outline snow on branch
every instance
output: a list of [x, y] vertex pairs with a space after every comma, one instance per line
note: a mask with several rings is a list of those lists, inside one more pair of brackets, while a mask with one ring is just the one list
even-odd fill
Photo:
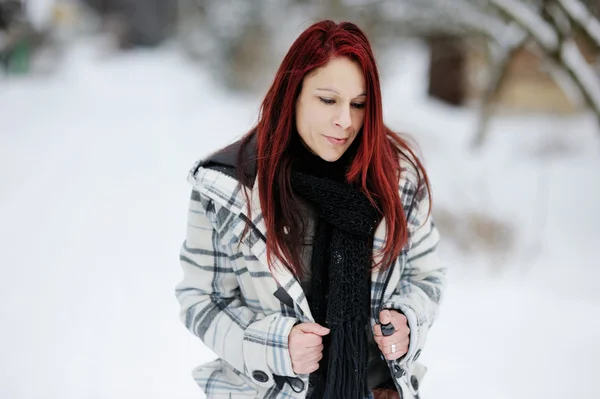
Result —
[[488, 38], [489, 40], [498, 41], [506, 36], [506, 23], [499, 18], [481, 9], [481, 8], [467, 0], [408, 0], [415, 8], [419, 13], [433, 17], [433, 21], [438, 28], [444, 23], [454, 25], [462, 31], [475, 32]]
[[532, 36], [541, 45], [546, 49], [552, 51], [558, 49], [559, 39], [555, 31], [539, 14], [535, 9], [519, 0], [489, 0], [492, 5], [516, 22]]
[[568, 71], [573, 74], [582, 86], [586, 87], [590, 100], [597, 109], [600, 109], [600, 83], [597, 75], [593, 69], [589, 65], [577, 45], [572, 39], [564, 42], [561, 47], [561, 58]]
[[600, 49], [600, 22], [580, 0], [556, 0], [556, 1], [562, 9], [569, 17], [572, 20], [580, 27], [595, 44]]

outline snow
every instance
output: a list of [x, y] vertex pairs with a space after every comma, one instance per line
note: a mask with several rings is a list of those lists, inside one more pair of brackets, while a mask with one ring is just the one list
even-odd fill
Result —
[[596, 46], [600, 46], [600, 21], [590, 13], [586, 6], [580, 0], [557, 0], [558, 3], [568, 14], [572, 18], [586, 31], [596, 44]]
[[455, 29], [463, 33], [466, 31], [479, 33], [508, 47], [512, 42], [508, 36], [513, 32], [508, 32], [507, 25], [500, 19], [482, 11], [480, 7], [465, 0], [454, 0], [450, 2], [442, 0], [411, 0], [398, 6], [398, 2], [383, 2], [384, 16], [391, 21], [395, 21], [400, 24], [409, 24], [413, 26], [438, 30], [442, 26], [447, 30]]
[[[53, 399], [204, 398], [191, 377], [191, 369], [215, 356], [181, 325], [173, 289], [181, 277], [177, 253], [185, 232], [188, 197], [187, 171], [194, 161], [243, 134], [256, 119], [260, 96], [238, 96], [221, 90], [207, 72], [183, 60], [173, 47], [116, 55], [104, 54], [94, 40], [75, 43], [59, 75], [48, 78], [30, 77], [0, 81], [0, 168], [0, 240], [4, 243], [0, 256], [1, 378], [0, 397], [13, 399], [46, 398]], [[386, 119], [394, 129], [411, 132], [421, 145], [433, 185], [435, 210], [450, 210], [458, 215], [477, 209], [514, 227], [516, 247], [494, 258], [480, 250], [468, 255], [454, 249], [455, 237], [445, 236], [441, 252], [450, 269], [450, 282], [437, 323], [432, 330], [421, 360], [430, 368], [421, 389], [423, 398], [463, 399], [600, 398], [600, 387], [595, 383], [600, 347], [600, 291], [596, 288], [600, 275], [596, 257], [600, 220], [600, 133], [592, 115], [497, 115], [491, 122], [489, 140], [478, 154], [467, 151], [476, 122], [474, 111], [453, 109], [424, 98], [427, 55], [418, 44], [403, 44], [381, 60]]]
[[[42, 30], [48, 27], [52, 18], [52, 13], [53, 7], [57, 4], [57, 0], [27, 0], [22, 3], [25, 5], [25, 11], [28, 19], [36, 29]], [[65, 2], [65, 0], [58, 0], [59, 1]]]
[[578, 81], [585, 87], [588, 94], [596, 109], [600, 109], [600, 82], [596, 73], [583, 56], [576, 43], [572, 41], [566, 41], [561, 44], [561, 58], [565, 66], [576, 76]]
[[558, 43], [558, 38], [554, 30], [528, 5], [518, 0], [490, 0], [490, 3], [505, 13], [509, 15], [540, 42], [542, 46], [548, 49], [553, 49], [557, 47]]
[[503, 40], [508, 33], [506, 24], [501, 20], [488, 13], [483, 12], [480, 8], [473, 4], [461, 0], [451, 2], [435, 0], [434, 7], [444, 11], [458, 20], [463, 25], [469, 28], [483, 33], [488, 37], [503, 43], [507, 46], [511, 44], [510, 38]]

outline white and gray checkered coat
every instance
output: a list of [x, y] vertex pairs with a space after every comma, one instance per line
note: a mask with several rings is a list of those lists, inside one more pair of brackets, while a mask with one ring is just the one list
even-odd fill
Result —
[[[193, 372], [194, 379], [209, 398], [305, 398], [308, 390], [308, 375], [296, 375], [293, 370], [288, 349], [288, 334], [297, 322], [314, 322], [307, 300], [299, 281], [278, 263], [270, 272], [266, 257], [266, 230], [260, 207], [257, 184], [249, 191], [252, 208], [250, 232], [240, 241], [248, 217], [243, 189], [235, 179], [217, 170], [199, 166], [200, 160], [192, 169], [188, 178], [193, 187], [189, 208], [187, 235], [180, 252], [183, 280], [176, 286], [176, 295], [181, 307], [181, 318], [186, 327], [217, 355], [219, 359], [197, 367]], [[416, 192], [415, 170], [407, 164], [398, 185], [409, 224], [409, 241], [392, 267], [383, 272], [372, 272], [371, 295], [371, 325], [378, 323], [378, 315], [381, 309], [398, 309], [406, 315], [411, 333], [408, 354], [399, 360], [388, 362], [392, 376], [405, 399], [415, 398], [426, 368], [416, 361], [424, 345], [428, 331], [435, 319], [445, 282], [445, 270], [437, 261], [436, 252], [439, 236], [431, 217], [427, 218], [429, 198], [425, 189]], [[383, 245], [386, 229], [383, 220], [376, 230], [373, 250], [376, 256]]]

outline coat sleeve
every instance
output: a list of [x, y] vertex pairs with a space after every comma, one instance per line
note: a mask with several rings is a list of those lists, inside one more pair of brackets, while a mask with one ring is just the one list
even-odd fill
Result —
[[241, 372], [252, 378], [255, 383], [262, 386], [271, 386], [273, 382], [273, 375], [294, 376], [288, 348], [288, 337], [291, 329], [299, 320], [276, 313], [268, 315], [253, 312], [243, 297], [236, 274], [243, 272], [244, 258], [242, 253], [233, 249], [238, 249], [237, 244], [223, 245], [219, 239], [215, 228], [218, 218], [217, 214], [225, 209], [215, 210], [214, 202], [193, 189], [191, 197], [188, 216], [187, 235], [180, 251], [180, 263], [183, 270], [183, 279], [176, 287], [176, 296], [181, 308], [180, 317], [186, 328], [201, 339], [203, 343], [219, 357]]
[[436, 318], [442, 295], [446, 285], [446, 268], [440, 264], [437, 254], [437, 248], [440, 236], [431, 215], [428, 215], [430, 206], [430, 198], [427, 188], [424, 184], [414, 195], [413, 204], [408, 213], [407, 222], [408, 222], [409, 238], [406, 254], [406, 261], [398, 285], [389, 300], [384, 304], [382, 308], [399, 310], [406, 316], [410, 332], [409, 351], [399, 360], [400, 364], [410, 365], [419, 355], [425, 344], [428, 331]]

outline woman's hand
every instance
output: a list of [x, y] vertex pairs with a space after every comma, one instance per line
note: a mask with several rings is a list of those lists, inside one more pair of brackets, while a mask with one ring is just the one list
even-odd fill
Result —
[[382, 333], [380, 324], [375, 325], [374, 330], [374, 339], [383, 355], [388, 360], [395, 360], [400, 358], [408, 352], [410, 331], [408, 326], [406, 317], [401, 313], [394, 310], [384, 310], [380, 312], [380, 322], [384, 325], [391, 322], [394, 327], [395, 332], [391, 335], [385, 337]]
[[319, 362], [323, 356], [323, 349], [322, 336], [329, 334], [330, 330], [316, 323], [302, 323], [293, 327], [288, 338], [288, 347], [292, 362], [293, 370], [296, 374], [309, 374], [315, 371], [319, 368]]

